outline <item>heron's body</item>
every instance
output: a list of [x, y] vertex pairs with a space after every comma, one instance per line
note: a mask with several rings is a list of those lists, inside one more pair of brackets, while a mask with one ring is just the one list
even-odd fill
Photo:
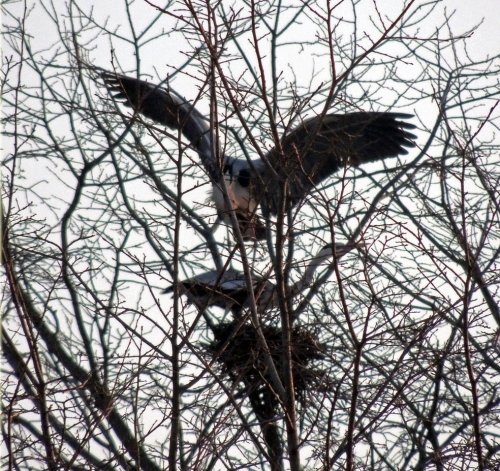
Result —
[[[180, 293], [186, 296], [188, 300], [202, 309], [212, 306], [218, 307], [232, 311], [234, 315], [239, 315], [244, 308], [248, 306], [249, 292], [244, 274], [231, 268], [227, 268], [224, 272], [220, 273], [215, 270], [204, 272], [192, 278], [183, 281], [179, 283], [179, 287]], [[264, 311], [269, 302], [268, 295], [271, 286], [275, 286], [269, 281], [254, 275], [252, 278], [252, 289], [258, 298], [257, 301]], [[166, 289], [163, 293], [172, 293], [174, 289], [173, 286]]]
[[[188, 300], [202, 309], [213, 306], [231, 310], [235, 315], [239, 315], [244, 308], [248, 308], [250, 303], [250, 287], [254, 296], [259, 313], [263, 313], [270, 309], [275, 308], [278, 303], [276, 285], [268, 279], [254, 274], [251, 278], [251, 288], [247, 283], [245, 274], [234, 269], [228, 268], [221, 273], [213, 269], [179, 283], [180, 293], [187, 296]], [[364, 247], [363, 243], [349, 243], [345, 244], [330, 244], [324, 247], [308, 264], [299, 281], [290, 287], [290, 295], [295, 296], [312, 282], [314, 274], [319, 267], [326, 262], [331, 265], [334, 259], [339, 259], [354, 249]], [[166, 289], [163, 293], [173, 293], [173, 286]]]

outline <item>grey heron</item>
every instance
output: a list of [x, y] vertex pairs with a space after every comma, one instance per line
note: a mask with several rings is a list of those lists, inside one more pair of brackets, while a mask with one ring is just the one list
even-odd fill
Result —
[[[230, 310], [235, 316], [239, 316], [244, 308], [248, 307], [250, 298], [249, 291], [244, 273], [229, 267], [221, 273], [216, 270], [211, 270], [182, 281], [179, 284], [180, 293], [186, 296], [188, 301], [203, 309], [207, 307], [214, 306]], [[297, 295], [312, 282], [316, 270], [330, 259], [332, 264], [334, 259], [339, 259], [354, 249], [364, 247], [363, 242], [358, 243], [334, 244], [327, 244], [311, 259], [299, 280], [290, 287], [290, 296]], [[252, 288], [255, 296], [258, 312], [262, 313], [277, 306], [277, 294], [274, 283], [266, 277], [252, 275]], [[162, 292], [166, 293], [172, 293], [175, 287], [171, 286]]]
[[265, 217], [296, 206], [307, 196], [311, 190], [339, 169], [407, 154], [409, 148], [415, 147], [415, 135], [410, 132], [416, 126], [406, 121], [413, 115], [396, 112], [353, 112], [345, 114], [322, 114], [305, 120], [283, 135], [278, 145], [267, 152], [262, 159], [249, 160], [223, 155], [218, 163], [215, 135], [206, 118], [191, 104], [169, 86], [154, 85], [145, 81], [110, 72], [100, 72], [104, 82], [114, 98], [121, 100], [136, 112], [170, 128], [180, 130], [197, 152], [212, 184], [212, 195], [219, 217], [227, 221], [231, 210], [235, 212], [243, 237], [247, 239], [260, 239], [265, 237], [265, 229], [256, 212], [259, 205]]

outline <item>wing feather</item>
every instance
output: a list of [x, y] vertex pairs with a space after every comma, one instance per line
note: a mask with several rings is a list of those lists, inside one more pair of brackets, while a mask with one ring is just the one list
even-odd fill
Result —
[[208, 122], [195, 107], [171, 88], [151, 84], [145, 81], [105, 71], [100, 74], [106, 86], [115, 99], [123, 101], [125, 105], [153, 120], [174, 129], [179, 129], [197, 151], [201, 158], [203, 164], [214, 182], [218, 180], [217, 176], [213, 144], [213, 136]]
[[[288, 207], [292, 207], [304, 198], [310, 190], [341, 168], [348, 166], [354, 166], [408, 153], [407, 148], [414, 147], [415, 135], [408, 131], [416, 127], [403, 120], [410, 119], [412, 115], [401, 113], [367, 112], [357, 112], [340, 115], [330, 114], [323, 117], [315, 117], [305, 121], [281, 139], [282, 155], [274, 148], [266, 155], [266, 160], [280, 177], [282, 184], [287, 181]], [[263, 195], [262, 206], [264, 212], [277, 213], [279, 195], [277, 183], [271, 184], [264, 175], [271, 172], [262, 171]]]

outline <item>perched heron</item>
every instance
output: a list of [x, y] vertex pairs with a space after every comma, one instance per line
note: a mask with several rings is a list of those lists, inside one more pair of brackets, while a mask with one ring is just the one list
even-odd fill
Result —
[[109, 72], [101, 72], [104, 83], [115, 98], [122, 100], [136, 112], [168, 127], [180, 130], [200, 156], [201, 161], [209, 176], [213, 187], [212, 195], [220, 218], [230, 221], [229, 212], [233, 209], [244, 239], [260, 239], [265, 237], [264, 226], [255, 213], [259, 205], [265, 216], [293, 207], [303, 200], [312, 189], [341, 168], [408, 154], [407, 148], [414, 147], [415, 135], [408, 131], [416, 127], [405, 121], [413, 116], [409, 114], [386, 112], [355, 112], [344, 114], [328, 114], [316, 116], [303, 121], [282, 136], [279, 145], [268, 151], [262, 159], [250, 160], [221, 155], [222, 162], [218, 162], [215, 135], [206, 118], [193, 106], [168, 86], [154, 85], [141, 80]]
[[[230, 311], [236, 316], [240, 315], [241, 311], [249, 305], [249, 291], [244, 273], [232, 268], [227, 268], [222, 274], [216, 270], [212, 270], [205, 272], [179, 283], [180, 293], [186, 296], [188, 301], [203, 309], [212, 306], [216, 306]], [[333, 259], [339, 259], [354, 249], [363, 247], [364, 243], [349, 243], [345, 244], [329, 244], [325, 246], [312, 258], [299, 281], [293, 284], [290, 290], [290, 295], [295, 296], [312, 283], [315, 271], [326, 262], [333, 263]], [[258, 310], [260, 314], [277, 306], [277, 294], [274, 283], [265, 277], [252, 275], [252, 289], [254, 293]], [[171, 286], [164, 291], [164, 293], [172, 293], [175, 287]]]

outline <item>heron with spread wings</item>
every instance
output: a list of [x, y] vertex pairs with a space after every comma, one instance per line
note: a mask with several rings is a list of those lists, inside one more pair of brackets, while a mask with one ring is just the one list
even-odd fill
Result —
[[303, 121], [282, 137], [278, 145], [266, 153], [262, 159], [248, 160], [224, 155], [221, 162], [217, 161], [217, 152], [214, 133], [205, 117], [192, 105], [170, 87], [151, 84], [145, 81], [110, 72], [101, 72], [104, 83], [115, 98], [121, 100], [135, 111], [156, 122], [181, 132], [197, 152], [212, 184], [212, 195], [219, 217], [227, 222], [230, 218], [229, 213], [233, 211], [244, 239], [261, 239], [265, 237], [265, 229], [256, 212], [259, 206], [265, 217], [296, 206], [318, 185], [339, 169], [407, 154], [409, 148], [414, 147], [415, 135], [410, 132], [415, 126], [405, 121], [413, 116], [409, 114], [386, 112], [359, 112], [319, 115]]

